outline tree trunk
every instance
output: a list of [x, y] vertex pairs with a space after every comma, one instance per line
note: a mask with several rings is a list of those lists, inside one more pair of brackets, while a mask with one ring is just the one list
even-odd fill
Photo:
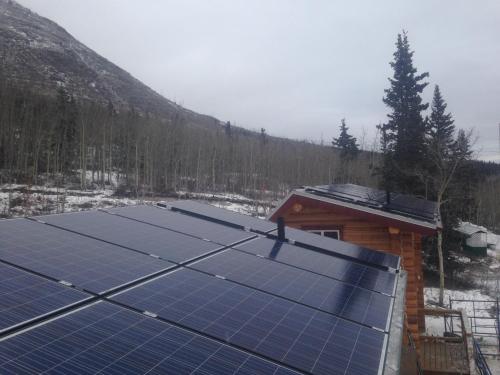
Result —
[[439, 262], [439, 274], [440, 280], [439, 287], [440, 285], [439, 298], [439, 304], [440, 306], [444, 306], [444, 284], [445, 280], [444, 275], [444, 262], [443, 258], [442, 239], [442, 231], [438, 231], [437, 238], [437, 246]]
[[[443, 248], [443, 244], [442, 230], [438, 230], [437, 237], [437, 249], [438, 253], [439, 271], [439, 280], [440, 278], [439, 287], [440, 288], [439, 295], [439, 305], [444, 307], [444, 286], [445, 280], [444, 269]], [[441, 217], [442, 193], [439, 191], [437, 199], [437, 209], [439, 217]]]

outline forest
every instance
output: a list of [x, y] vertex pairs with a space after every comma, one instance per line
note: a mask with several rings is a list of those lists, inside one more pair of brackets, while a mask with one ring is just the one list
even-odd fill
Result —
[[[418, 75], [412, 64], [412, 53], [405, 33], [398, 37], [392, 66], [394, 73], [383, 99], [390, 111], [387, 123], [378, 125], [377, 139], [357, 139], [349, 135], [348, 120], [332, 119], [332, 132], [329, 139], [323, 143], [285, 139], [268, 135], [264, 128], [259, 132], [251, 131], [214, 119], [213, 126], [201, 126], [187, 120], [181, 110], [168, 118], [126, 107], [115, 108], [112, 103], [98, 103], [76, 97], [62, 86], [48, 94], [14, 83], [0, 73], [0, 184], [19, 183], [41, 185], [72, 186], [83, 190], [106, 186], [112, 177], [119, 180], [118, 194], [133, 196], [169, 195], [179, 191], [240, 193], [256, 199], [264, 197], [280, 198], [295, 186], [349, 182], [413, 194], [442, 202], [445, 216], [449, 213], [455, 219], [468, 220], [500, 231], [500, 165], [476, 160], [472, 151], [474, 135], [467, 130], [455, 129], [452, 115], [446, 112], [446, 101], [436, 85], [432, 106], [422, 102], [421, 94], [426, 86], [427, 73]], [[405, 98], [396, 97], [402, 86], [413, 89]], [[92, 183], [86, 178], [90, 173]]]

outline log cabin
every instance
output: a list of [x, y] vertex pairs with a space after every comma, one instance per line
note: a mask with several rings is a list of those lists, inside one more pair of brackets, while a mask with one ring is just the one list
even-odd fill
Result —
[[311, 232], [323, 236], [348, 242], [387, 253], [391, 253], [401, 257], [401, 265], [408, 273], [406, 295], [406, 325], [417, 345], [420, 335], [425, 332], [425, 326], [422, 261], [422, 236], [434, 236], [442, 227], [435, 202], [433, 202], [408, 195], [392, 193], [352, 184], [337, 184], [295, 189], [284, 199], [270, 215], [269, 219], [276, 222], [279, 218], [283, 218], [287, 226]]

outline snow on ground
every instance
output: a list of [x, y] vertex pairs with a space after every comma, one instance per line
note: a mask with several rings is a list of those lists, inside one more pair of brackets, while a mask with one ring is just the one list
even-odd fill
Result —
[[[13, 217], [67, 212], [101, 208], [106, 208], [144, 203], [152, 203], [158, 201], [158, 199], [171, 200], [171, 197], [159, 197], [140, 199], [133, 199], [115, 196], [111, 184], [105, 189], [83, 190], [29, 185], [10, 184], [8, 185], [0, 185], [0, 217]], [[230, 193], [195, 193], [180, 191], [174, 195], [179, 199], [191, 199], [200, 200], [213, 205], [243, 214], [265, 218], [269, 211], [272, 204], [251, 199], [242, 195]], [[117, 176], [111, 176], [111, 183], [116, 184], [120, 182]], [[91, 181], [91, 174], [86, 178]]]
[[235, 203], [226, 201], [216, 201], [208, 202], [217, 207], [226, 209], [235, 212], [242, 214], [259, 217], [260, 218], [265, 219], [269, 212], [268, 208], [260, 205], [250, 204]]
[[251, 203], [254, 201], [249, 198], [239, 194], [229, 193], [199, 193], [183, 191], [177, 191], [178, 198], [185, 198], [205, 200], [231, 201], [238, 201]]
[[0, 216], [7, 217], [23, 216], [86, 210], [93, 208], [106, 208], [134, 204], [138, 204], [139, 200], [117, 197], [113, 196], [114, 191], [110, 189], [100, 189], [87, 191], [39, 186], [15, 185], [4, 185], [0, 187]]

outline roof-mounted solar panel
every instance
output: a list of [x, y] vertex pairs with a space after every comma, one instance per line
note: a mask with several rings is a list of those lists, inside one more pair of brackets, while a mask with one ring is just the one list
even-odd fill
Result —
[[183, 263], [223, 247], [219, 244], [203, 240], [162, 228], [157, 227], [118, 216], [96, 211], [57, 215], [51, 215], [39, 217], [40, 220], [52, 225], [133, 250], [146, 254], [153, 254], [163, 259], [177, 263]]
[[340, 258], [335, 259], [335, 253], [329, 254], [294, 246], [288, 243], [266, 238], [259, 238], [244, 243], [235, 247], [236, 249], [258, 255], [305, 270], [311, 271], [344, 282], [367, 289], [390, 295], [394, 294], [396, 279], [396, 273], [387, 272], [377, 268]]
[[312, 374], [334, 374], [354, 373], [361, 368], [364, 375], [377, 374], [383, 360], [384, 346], [386, 334], [305, 306], [213, 276], [187, 269], [181, 269], [111, 297], [116, 301], [142, 311], [148, 311], [160, 317], [242, 347], [250, 351]]
[[323, 185], [310, 187], [306, 187], [304, 190], [309, 193], [331, 198], [341, 200], [390, 212], [433, 223], [437, 221], [436, 203], [424, 199], [409, 195], [393, 192], [390, 193], [390, 201], [387, 203], [387, 193], [384, 191], [368, 187], [351, 184], [336, 184], [332, 185]]
[[176, 201], [174, 202], [169, 202], [168, 206], [173, 210], [197, 217], [227, 225], [240, 229], [250, 228], [253, 231], [258, 233], [265, 234], [276, 229], [276, 224], [266, 220], [262, 220], [251, 216], [240, 214], [210, 205], [192, 201]]
[[227, 250], [218, 254], [194, 263], [188, 267], [212, 274], [222, 276], [229, 280], [302, 304], [369, 327], [374, 327], [386, 331], [388, 327], [392, 305], [392, 297], [360, 288], [346, 283], [273, 261], [234, 250]]
[[80, 288], [96, 293], [103, 293], [130, 283], [138, 279], [172, 268], [175, 264], [125, 249], [121, 247], [93, 239], [27, 219], [0, 221], [0, 260], [19, 266], [56, 280], [68, 282]]
[[209, 375], [232, 374], [272, 374], [291, 375], [295, 372], [282, 366], [186, 330], [106, 302], [99, 302], [36, 327], [13, 336], [0, 342], [0, 374], [39, 374], [43, 373], [66, 374], [94, 374], [98, 373], [117, 374], [202, 374]]
[[[395, 255], [362, 247], [354, 244], [322, 236], [302, 230], [286, 227], [285, 232], [285, 238], [298, 246], [313, 249], [323, 250], [327, 254], [331, 253], [332, 256], [340, 257], [352, 261], [357, 261], [361, 263], [377, 267], [398, 269], [400, 265], [400, 258]], [[276, 232], [271, 232], [270, 235], [276, 236]]]
[[14, 328], [69, 307], [93, 297], [88, 294], [61, 284], [1, 263], [0, 264], [0, 334]]
[[142, 206], [127, 206], [108, 210], [108, 212], [142, 222], [179, 232], [185, 234], [208, 240], [226, 246], [234, 244], [256, 236], [253, 234], [224, 225], [186, 215], [156, 206], [140, 205]]

